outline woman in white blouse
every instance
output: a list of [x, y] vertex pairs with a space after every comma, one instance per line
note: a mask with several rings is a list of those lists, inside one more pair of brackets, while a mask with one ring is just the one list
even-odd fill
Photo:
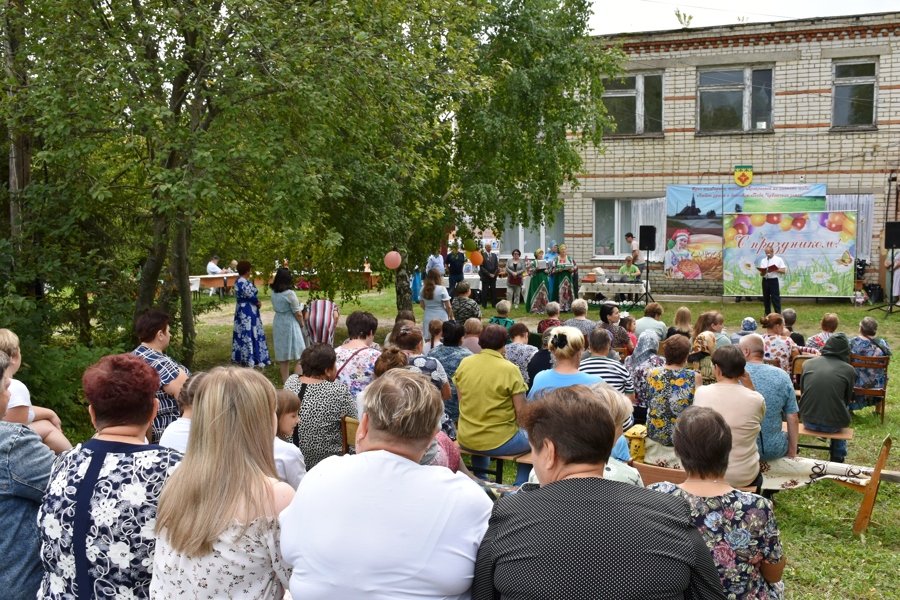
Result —
[[249, 368], [220, 367], [211, 371], [198, 389], [193, 409], [191, 433], [185, 458], [164, 489], [160, 499], [156, 527], [158, 533], [150, 593], [151, 598], [189, 598], [238, 597], [272, 600], [281, 599], [289, 582], [290, 570], [281, 559], [278, 515], [290, 502], [295, 493], [291, 486], [278, 480], [273, 453], [273, 436], [276, 430], [275, 389], [263, 375]]

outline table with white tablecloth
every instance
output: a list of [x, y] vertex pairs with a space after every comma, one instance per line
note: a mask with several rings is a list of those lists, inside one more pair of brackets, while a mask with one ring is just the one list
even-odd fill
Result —
[[597, 294], [601, 294], [606, 297], [613, 297], [617, 294], [640, 294], [644, 293], [644, 286], [646, 283], [649, 292], [649, 282], [625, 283], [617, 283], [595, 282], [591, 283], [581, 282], [579, 286], [578, 294], [579, 298], [584, 298], [586, 294], [592, 294], [595, 299]]
[[[464, 276], [464, 280], [470, 285], [470, 289], [475, 290], [480, 290], [482, 287], [480, 277], [476, 275], [467, 275]], [[496, 287], [498, 291], [498, 297], [503, 296], [505, 297], [507, 285], [507, 278], [498, 278], [497, 280]], [[530, 283], [530, 276], [524, 276], [522, 287], [524, 297], [527, 293]], [[449, 277], [445, 275], [442, 279], [442, 284], [452, 293], [449, 289]], [[501, 295], [500, 290], [504, 290]]]

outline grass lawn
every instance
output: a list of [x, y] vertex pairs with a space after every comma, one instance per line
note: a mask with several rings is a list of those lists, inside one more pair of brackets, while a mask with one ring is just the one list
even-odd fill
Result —
[[[900, 485], [889, 483], [882, 484], [871, 524], [863, 537], [853, 537], [851, 529], [863, 496], [826, 481], [775, 495], [775, 507], [788, 561], [784, 576], [789, 599], [827, 599], [900, 598], [896, 582], [897, 563], [900, 556]], [[849, 303], [803, 301], [786, 301], [783, 307], [794, 307], [800, 314], [796, 330], [806, 336], [819, 332], [818, 322], [826, 311], [838, 313], [842, 330], [853, 336], [862, 317], [873, 314], [880, 322], [879, 333], [895, 348], [900, 348], [900, 314], [882, 323], [882, 313], [851, 307]], [[884, 426], [867, 410], [856, 413], [852, 426], [855, 430], [854, 439], [849, 445], [848, 463], [873, 465], [884, 436], [890, 433], [896, 441], [900, 436], [900, 422], [897, 385], [889, 386], [887, 417]], [[229, 363], [232, 327], [227, 317], [233, 310], [233, 302], [222, 307], [222, 311], [204, 316], [198, 329], [198, 347], [195, 366], [198, 370]], [[762, 318], [762, 302], [740, 303], [715, 301], [691, 303], [663, 302], [665, 313], [662, 319], [668, 323], [681, 305], [688, 306], [695, 318], [706, 310], [717, 309], [724, 314], [728, 333], [737, 330], [744, 316]], [[380, 294], [363, 295], [356, 304], [341, 306], [341, 312], [344, 316], [357, 309], [368, 310], [381, 319], [393, 319], [396, 311], [394, 293], [390, 290]], [[520, 306], [510, 317], [535, 325], [540, 318], [528, 314]], [[900, 454], [895, 448], [888, 462], [888, 469], [900, 471]], [[277, 385], [281, 385], [278, 370], [273, 365], [264, 372]], [[507, 465], [506, 482], [514, 479], [514, 465]], [[339, 326], [336, 336], [337, 343], [346, 338], [346, 330]], [[892, 362], [890, 370], [893, 379], [898, 379], [898, 363]], [[389, 330], [385, 324], [375, 338], [380, 341]], [[819, 457], [826, 457], [822, 451], [804, 450], [805, 456], [817, 451]], [[263, 312], [271, 312], [271, 304], [265, 299]], [[416, 306], [416, 314], [421, 322], [422, 310]], [[593, 306], [590, 318], [599, 318]], [[495, 312], [487, 310], [485, 320]], [[267, 335], [271, 336], [271, 327], [266, 327]]]

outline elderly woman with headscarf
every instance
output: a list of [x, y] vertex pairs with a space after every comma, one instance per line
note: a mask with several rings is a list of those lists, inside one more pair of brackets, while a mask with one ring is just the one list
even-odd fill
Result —
[[733, 333], [731, 336], [731, 343], [734, 345], [738, 345], [743, 337], [754, 333], [757, 329], [757, 322], [751, 317], [746, 317], [742, 320], [741, 331]]
[[711, 358], [712, 352], [715, 350], [716, 342], [713, 332], [705, 331], [698, 334], [694, 341], [687, 359], [689, 367], [693, 370], [700, 373], [703, 385], [710, 385], [716, 383], [716, 376], [714, 367]]
[[664, 366], [666, 362], [664, 358], [657, 353], [660, 341], [655, 331], [646, 331], [639, 336], [637, 345], [633, 354], [625, 359], [624, 366], [630, 373], [634, 386], [634, 414], [636, 422], [642, 423], [646, 421], [647, 409], [649, 401], [653, 394], [653, 390], [648, 386], [647, 375], [651, 369]]
[[[724, 598], [722, 588], [711, 554], [690, 519], [688, 503], [637, 486], [605, 479], [604, 473], [619, 425], [610, 413], [609, 407], [584, 385], [556, 389], [524, 407], [520, 420], [528, 433], [540, 489], [504, 497], [496, 503], [477, 557], [471, 600], [573, 598], [689, 598], [707, 600]], [[650, 557], [643, 561], [635, 557]]]

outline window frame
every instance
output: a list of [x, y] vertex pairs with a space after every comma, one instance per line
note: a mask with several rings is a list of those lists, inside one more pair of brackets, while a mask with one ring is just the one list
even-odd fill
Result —
[[[879, 88], [878, 83], [880, 72], [880, 61], [878, 56], [847, 59], [833, 59], [831, 66], [831, 99], [830, 132], [878, 131], [878, 104]], [[868, 125], [835, 125], [836, 87], [862, 84], [872, 84], [873, 91], [872, 123]], [[873, 76], [859, 77], [846, 77], [840, 78], [841, 82], [839, 86], [836, 72], [838, 66], [856, 64], [868, 64], [873, 63], [875, 67], [875, 72]]]
[[[609, 97], [635, 97], [635, 133], [603, 132], [603, 138], [633, 138], [640, 137], [659, 138], [665, 136], [665, 70], [648, 70], [650, 71], [629, 72], [624, 74], [619, 78], [603, 78], [606, 79], [621, 79], [635, 77], [635, 90], [610, 90], [604, 89], [601, 99]], [[661, 80], [661, 95], [660, 100], [662, 107], [661, 116], [661, 132], [644, 132], [644, 101], [645, 97], [644, 76], [659, 76]]]
[[[507, 243], [506, 239], [501, 239], [498, 254], [498, 258], [503, 259], [511, 259], [513, 249], [519, 249], [521, 253], [521, 258], [534, 259], [534, 250], [521, 250], [525, 245], [525, 228], [521, 223], [510, 227], [517, 228], [517, 238], [514, 243], [510, 244], [508, 250], [506, 249]], [[549, 247], [550, 238], [547, 223], [541, 223], [536, 226], [540, 231], [540, 248], [545, 249]], [[565, 208], [560, 209], [563, 225], [565, 224]], [[506, 229], [500, 233], [506, 233]]]
[[[762, 135], [775, 133], [776, 94], [776, 70], [774, 64], [736, 64], [704, 67], [696, 69], [695, 120], [695, 135], [702, 136], [733, 135]], [[702, 91], [742, 91], [742, 130], [725, 130], [705, 131], [701, 130], [701, 95]], [[754, 128], [752, 121], [753, 72], [767, 70], [771, 72], [771, 120], [770, 127], [763, 129]], [[700, 82], [702, 73], [729, 71], [738, 71], [742, 71], [742, 84], [730, 83], [701, 86]]]
[[[619, 231], [621, 222], [621, 206], [620, 202], [634, 202], [642, 198], [633, 198], [623, 197], [621, 198], [591, 198], [592, 217], [591, 226], [591, 237], [592, 241], [591, 252], [591, 260], [596, 261], [624, 261], [625, 257], [631, 255], [630, 247], [626, 253], [617, 252], [613, 254], [602, 255], [596, 254], [597, 242], [596, 237], [597, 233], [596, 220], [596, 209], [598, 201], [609, 202], [615, 202], [614, 224], [617, 231], [615, 232], [616, 246], [620, 251], [625, 243], [625, 236], [626, 231]], [[636, 229], [633, 219], [634, 212], [632, 204], [632, 228]]]

